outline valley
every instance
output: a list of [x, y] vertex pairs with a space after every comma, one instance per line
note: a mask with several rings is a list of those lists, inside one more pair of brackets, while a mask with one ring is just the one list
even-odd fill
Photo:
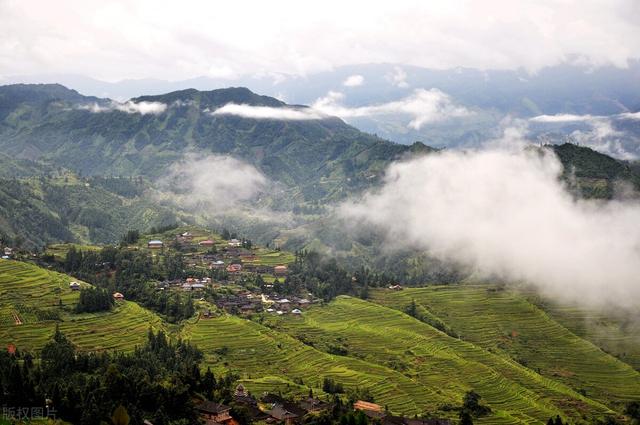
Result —
[[[470, 389], [481, 395], [492, 414], [478, 418], [478, 423], [538, 423], [556, 415], [577, 422], [619, 414], [627, 404], [640, 398], [640, 373], [632, 366], [637, 354], [631, 345], [625, 357], [616, 358], [604, 351], [612, 341], [572, 331], [589, 312], [558, 303], [531, 299], [528, 293], [491, 284], [428, 285], [417, 289], [371, 282], [365, 295], [357, 282], [342, 296], [323, 298], [308, 294], [312, 304], [299, 306], [299, 313], [271, 308], [284, 290], [292, 300], [300, 300], [307, 286], [289, 286], [303, 276], [292, 264], [301, 260], [293, 254], [257, 246], [235, 248], [235, 241], [196, 227], [182, 227], [140, 236], [135, 243], [123, 248], [135, 252], [148, 252], [159, 265], [180, 252], [191, 275], [210, 276], [201, 290], [185, 290], [184, 279], [160, 288], [194, 304], [192, 315], [177, 322], [153, 311], [130, 299], [126, 287], [114, 286], [126, 295], [107, 312], [74, 313], [80, 292], [70, 288], [70, 282], [79, 282], [83, 288], [92, 286], [74, 277], [22, 261], [0, 260], [1, 339], [15, 345], [22, 352], [39, 353], [57, 328], [82, 352], [130, 351], [144, 343], [148, 331], [164, 331], [170, 339], [190, 341], [203, 352], [201, 367], [217, 374], [232, 373], [252, 394], [279, 393], [289, 397], [302, 397], [311, 390], [319, 399], [332, 397], [322, 389], [326, 379], [341, 383], [350, 394], [364, 394], [396, 415], [412, 416], [425, 414], [454, 419], [457, 415], [456, 405]], [[56, 245], [47, 250], [49, 260], [59, 264], [69, 260], [69, 249], [99, 253], [99, 247]], [[232, 294], [251, 294], [259, 300], [246, 310], [224, 300]], [[204, 265], [222, 260], [223, 264], [243, 264], [242, 272], [231, 275]], [[288, 276], [277, 278], [272, 271], [276, 265], [290, 265]], [[634, 338], [624, 327], [618, 329], [611, 338]], [[147, 241], [160, 240], [166, 245], [160, 250], [147, 248]], [[101, 287], [114, 288], [113, 283], [101, 280]]]

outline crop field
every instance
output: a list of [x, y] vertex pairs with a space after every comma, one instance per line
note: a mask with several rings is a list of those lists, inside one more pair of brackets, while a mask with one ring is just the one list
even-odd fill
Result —
[[[32, 351], [41, 349], [49, 340], [53, 334], [57, 323], [62, 330], [80, 350], [103, 350], [108, 349], [131, 350], [135, 346], [143, 343], [150, 326], [156, 329], [165, 327], [158, 316], [132, 302], [122, 302], [108, 312], [85, 314], [74, 314], [73, 309], [79, 297], [79, 292], [69, 290], [69, 282], [75, 280], [68, 276], [43, 269], [33, 265], [14, 261], [0, 260], [0, 340], [4, 343], [14, 343], [19, 349]], [[17, 314], [22, 323], [16, 325], [13, 314]]]
[[[604, 351], [629, 364], [636, 370], [640, 370], [640, 315], [638, 311], [633, 312], [605, 311], [594, 309], [589, 309], [555, 303], [545, 300], [540, 307], [553, 319], [564, 326], [577, 335], [593, 343]], [[538, 302], [540, 298], [536, 297], [534, 301]]]
[[295, 258], [294, 254], [290, 252], [280, 251], [275, 251], [261, 248], [256, 251], [257, 260], [253, 264], [268, 266], [286, 265], [294, 262]]
[[640, 374], [629, 365], [604, 352], [592, 343], [578, 336], [554, 320], [520, 294], [508, 290], [494, 291], [485, 286], [471, 286], [454, 285], [443, 287], [433, 287], [395, 291], [382, 290], [374, 291], [373, 298], [376, 302], [402, 310], [414, 300], [419, 309], [423, 309], [436, 316], [466, 340], [491, 351], [505, 354], [543, 376], [564, 384], [591, 399], [602, 403], [612, 408], [619, 408], [622, 403], [640, 398]]
[[[450, 337], [430, 326], [400, 312], [377, 304], [348, 297], [340, 297], [325, 307], [312, 309], [300, 318], [276, 318], [276, 327], [284, 332], [314, 341], [316, 346], [339, 347], [351, 356], [363, 359], [371, 364], [384, 365], [399, 371], [414, 381], [414, 385], [420, 385], [437, 390], [449, 403], [461, 400], [465, 391], [473, 389], [481, 395], [494, 411], [494, 415], [482, 421], [489, 423], [536, 423], [559, 413], [565, 416], [575, 415], [577, 406], [586, 413], [600, 415], [610, 410], [601, 404], [588, 399], [555, 380], [542, 376], [518, 364], [506, 356], [493, 353], [469, 342]], [[427, 411], [435, 411], [439, 406], [439, 399], [428, 399]]]
[[[56, 323], [80, 350], [129, 350], [144, 342], [148, 328], [165, 329], [172, 339], [180, 337], [194, 342], [204, 353], [203, 368], [210, 367], [217, 374], [233, 371], [254, 395], [270, 390], [290, 395], [306, 395], [310, 388], [323, 398], [322, 383], [326, 377], [343, 384], [347, 391], [368, 390], [375, 400], [397, 414], [413, 415], [429, 412], [441, 417], [456, 417], [457, 412], [449, 407], [459, 405], [465, 392], [473, 389], [492, 410], [492, 414], [476, 421], [488, 424], [535, 424], [559, 414], [573, 422], [621, 411], [624, 401], [640, 399], [640, 374], [627, 364], [608, 354], [570, 330], [572, 323], [578, 329], [586, 313], [565, 307], [544, 305], [548, 314], [524, 295], [505, 290], [495, 291], [486, 286], [455, 286], [406, 289], [401, 291], [371, 290], [369, 301], [342, 296], [327, 304], [313, 306], [299, 315], [255, 315], [253, 321], [215, 311], [214, 317], [207, 319], [194, 317], [177, 326], [165, 324], [160, 317], [132, 302], [121, 302], [109, 312], [77, 315], [73, 311], [79, 295], [67, 287], [74, 278], [25, 263], [0, 259], [0, 343], [15, 343], [22, 350], [38, 351], [53, 335]], [[403, 312], [414, 299], [421, 321]], [[607, 341], [626, 341], [625, 327]], [[634, 355], [638, 355], [634, 346], [627, 345]], [[557, 317], [565, 327], [550, 317]]]
[[[322, 380], [327, 377], [342, 383], [348, 388], [369, 388], [377, 400], [386, 404], [394, 411], [412, 414], [424, 412], [430, 401], [444, 402], [449, 401], [447, 394], [439, 394], [437, 389], [416, 383], [413, 379], [389, 367], [346, 356], [328, 354], [303, 343], [285, 333], [278, 332], [256, 323], [233, 316], [226, 315], [216, 318], [199, 320], [197, 323], [188, 325], [183, 329], [183, 337], [191, 340], [205, 352], [205, 365], [219, 371], [232, 370], [238, 373], [252, 392], [263, 391], [272, 383], [276, 384], [272, 389], [279, 389], [285, 392], [306, 394], [309, 386], [317, 394], [321, 394]], [[293, 382], [303, 383], [305, 387], [301, 388]]]

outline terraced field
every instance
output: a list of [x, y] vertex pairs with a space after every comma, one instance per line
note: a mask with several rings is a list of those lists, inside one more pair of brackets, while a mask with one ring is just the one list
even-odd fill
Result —
[[[4, 344], [13, 343], [21, 350], [40, 350], [52, 336], [57, 322], [64, 332], [80, 350], [98, 350], [109, 349], [130, 350], [136, 345], [144, 342], [149, 325], [156, 329], [165, 327], [159, 317], [131, 302], [123, 302], [109, 312], [89, 314], [74, 314], [72, 311], [80, 294], [69, 289], [69, 282], [73, 279], [68, 276], [46, 270], [30, 264], [0, 259], [0, 341]], [[14, 319], [14, 314], [18, 315], [22, 323], [18, 325]]]
[[[397, 370], [412, 380], [414, 384], [436, 389], [438, 393], [450, 402], [460, 400], [465, 392], [470, 389], [477, 391], [495, 411], [493, 416], [483, 419], [484, 423], [537, 423], [559, 413], [565, 416], [578, 416], [576, 408], [592, 415], [601, 415], [610, 410], [601, 404], [588, 399], [555, 380], [540, 375], [501, 355], [492, 353], [474, 344], [451, 337], [401, 312], [369, 302], [342, 296], [325, 307], [312, 309], [301, 318], [277, 318], [278, 330], [327, 345], [342, 345], [349, 355], [364, 359], [367, 363], [384, 365]], [[435, 411], [440, 405], [438, 399], [426, 399], [426, 410]]]
[[[372, 290], [370, 302], [343, 296], [326, 305], [312, 307], [301, 315], [264, 316], [255, 322], [218, 312], [210, 319], [191, 318], [179, 327], [166, 325], [159, 317], [131, 302], [123, 302], [108, 313], [75, 315], [73, 310], [79, 294], [69, 290], [70, 277], [21, 262], [0, 260], [0, 344], [15, 343], [21, 350], [38, 350], [49, 340], [57, 322], [62, 330], [81, 350], [130, 349], [144, 341], [149, 327], [165, 329], [173, 338], [181, 337], [193, 341], [205, 354], [203, 367], [209, 366], [218, 373], [234, 370], [252, 392], [274, 391], [303, 395], [311, 388], [321, 395], [323, 378], [331, 378], [343, 384], [347, 390], [368, 389], [378, 403], [388, 406], [394, 413], [410, 415], [431, 412], [444, 417], [455, 417], [457, 412], [447, 409], [447, 405], [458, 405], [466, 391], [475, 389], [494, 412], [477, 422], [492, 424], [529, 424], [538, 423], [558, 414], [573, 421], [619, 412], [623, 402], [640, 398], [640, 375], [627, 364], [612, 357], [553, 320], [526, 297], [510, 291], [495, 292], [479, 286], [434, 287], [396, 291]], [[420, 314], [449, 333], [445, 333], [402, 312], [413, 299]], [[558, 306], [553, 313], [578, 324], [581, 316]]]
[[550, 317], [567, 328], [578, 336], [591, 342], [606, 352], [630, 365], [640, 372], [640, 311], [605, 311], [588, 309], [551, 302], [547, 300], [541, 303], [537, 296], [532, 300], [540, 304], [540, 308], [546, 312]]
[[[278, 332], [256, 323], [232, 316], [225, 316], [200, 320], [196, 323], [187, 325], [183, 330], [183, 337], [190, 339], [205, 352], [205, 364], [219, 371], [230, 369], [240, 374], [250, 390], [257, 393], [267, 388], [284, 390], [294, 393], [307, 394], [309, 386], [314, 389], [314, 393], [321, 394], [322, 380], [327, 377], [342, 383], [349, 388], [369, 388], [376, 398], [395, 411], [410, 414], [422, 413], [431, 404], [451, 401], [448, 394], [428, 385], [421, 385], [411, 378], [391, 368], [350, 357], [329, 354], [318, 350], [284, 333]], [[304, 383], [303, 388], [293, 382]]]
[[485, 286], [456, 286], [434, 287], [396, 291], [374, 291], [373, 298], [375, 302], [402, 310], [414, 300], [419, 308], [436, 316], [465, 339], [486, 349], [507, 355], [544, 376], [562, 383], [594, 400], [618, 410], [624, 402], [640, 399], [640, 374], [627, 364], [604, 352], [593, 344], [581, 338], [549, 317], [546, 313], [531, 303], [523, 296], [511, 291], [494, 291]]

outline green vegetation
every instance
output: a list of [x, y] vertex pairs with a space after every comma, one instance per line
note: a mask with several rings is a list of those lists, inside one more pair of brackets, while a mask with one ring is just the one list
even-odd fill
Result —
[[624, 162], [615, 159], [586, 147], [581, 147], [568, 143], [560, 145], [554, 145], [550, 146], [558, 157], [564, 166], [563, 176], [571, 188], [576, 191], [578, 195], [589, 198], [611, 198], [614, 193], [616, 183], [629, 182], [636, 190], [640, 190], [640, 172], [635, 168]]
[[400, 310], [413, 301], [436, 315], [464, 339], [492, 352], [506, 355], [541, 376], [564, 384], [583, 395], [617, 410], [623, 404], [640, 398], [640, 374], [627, 364], [609, 355], [553, 320], [543, 311], [528, 301], [525, 296], [509, 290], [493, 290], [485, 285], [479, 286], [456, 286], [434, 287], [396, 291], [376, 291], [372, 297], [377, 302]]
[[[279, 391], [284, 394], [304, 396], [311, 389], [315, 395], [343, 394], [347, 397], [363, 397], [387, 406], [393, 413], [410, 415], [427, 413], [442, 417], [459, 418], [467, 415], [478, 423], [539, 423], [557, 415], [577, 421], [583, 418], [600, 418], [624, 410], [626, 404], [640, 398], [640, 375], [627, 365], [601, 351], [554, 321], [524, 297], [513, 292], [481, 286], [432, 287], [395, 291], [370, 288], [368, 300], [340, 296], [326, 305], [316, 305], [299, 316], [258, 314], [249, 320], [214, 310], [212, 318], [192, 317], [176, 326], [166, 324], [161, 318], [130, 301], [120, 302], [109, 312], [75, 314], [74, 310], [82, 292], [69, 289], [70, 277], [28, 264], [12, 261], [0, 261], [0, 339], [15, 344], [21, 352], [39, 353], [58, 326], [79, 352], [116, 349], [130, 352], [144, 343], [149, 327], [164, 331], [174, 340], [188, 340], [202, 351], [201, 368], [209, 368], [216, 374], [233, 373], [251, 392]], [[206, 302], [197, 302], [196, 309], [213, 308]], [[356, 280], [366, 281], [366, 277], [359, 274]], [[16, 324], [14, 312], [22, 323]], [[86, 291], [89, 285], [79, 282]]]
[[[41, 349], [53, 333], [56, 326], [82, 351], [104, 350], [109, 349], [130, 350], [144, 341], [146, 332], [150, 326], [156, 329], [165, 329], [166, 325], [154, 314], [132, 302], [124, 301], [119, 303], [109, 312], [75, 314], [74, 310], [80, 296], [79, 291], [72, 291], [69, 287], [70, 282], [76, 280], [65, 275], [45, 270], [36, 266], [16, 261], [0, 260], [0, 340], [7, 343], [14, 343], [22, 350], [32, 351]], [[87, 283], [79, 282], [84, 287], [88, 287]], [[16, 324], [16, 316], [21, 324]]]

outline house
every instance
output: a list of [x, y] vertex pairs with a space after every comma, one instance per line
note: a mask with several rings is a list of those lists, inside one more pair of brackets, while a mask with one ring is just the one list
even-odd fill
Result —
[[7, 256], [11, 256], [13, 253], [13, 249], [9, 247], [5, 247], [4, 250], [4, 255]]
[[280, 310], [285, 311], [289, 311], [291, 305], [291, 301], [286, 298], [282, 298], [284, 299], [277, 300], [276, 302], [278, 305]]
[[302, 418], [306, 413], [306, 411], [294, 403], [293, 403], [282, 398], [281, 396], [273, 394], [266, 394], [261, 400], [262, 402], [271, 406], [271, 409], [266, 412], [274, 419], [278, 421], [283, 421], [287, 425], [293, 424], [298, 418]]
[[382, 407], [379, 405], [374, 403], [368, 402], [361, 400], [357, 400], [359, 401], [354, 402], [353, 406], [354, 410], [359, 410], [363, 412], [366, 416], [372, 419], [381, 419], [385, 417], [385, 414]]
[[238, 264], [229, 264], [231, 265], [227, 266], [226, 271], [230, 273], [236, 273], [241, 271], [242, 269], [242, 265]]
[[212, 240], [204, 240], [199, 242], [199, 245], [205, 247], [210, 247], [214, 246], [215, 242]]
[[398, 284], [394, 285], [390, 285], [387, 289], [394, 290], [398, 291], [403, 289], [403, 287], [401, 285]]
[[250, 416], [254, 422], [259, 421], [263, 421], [269, 418], [269, 415], [263, 412], [258, 408], [258, 404], [256, 399], [248, 392], [242, 384], [238, 384], [235, 390], [233, 395], [233, 399], [234, 403], [239, 404], [246, 408]]
[[299, 404], [300, 407], [309, 413], [316, 412], [320, 412], [328, 409], [331, 405], [324, 401], [311, 397], [302, 400]]
[[285, 425], [293, 425], [295, 421], [299, 416], [295, 413], [291, 412], [279, 404], [275, 404], [267, 413], [273, 418], [279, 421], [283, 421]]
[[273, 273], [276, 275], [283, 276], [281, 275], [286, 275], [288, 271], [288, 269], [286, 265], [278, 265], [273, 268]]
[[160, 240], [149, 240], [147, 245], [149, 249], [162, 249], [164, 245], [162, 241]]
[[206, 401], [196, 406], [196, 410], [197, 410], [201, 420], [206, 425], [218, 425], [233, 420], [230, 414], [231, 407], [211, 401]]
[[448, 419], [435, 418], [427, 419], [416, 419], [404, 418], [404, 425], [451, 425], [451, 421]]
[[233, 247], [239, 247], [242, 245], [241, 241], [235, 238], [228, 241], [228, 246]]
[[223, 269], [225, 265], [224, 261], [219, 260], [212, 262], [210, 265], [210, 269]]
[[302, 311], [296, 308], [297, 309], [294, 309], [290, 312], [293, 314], [299, 315], [303, 312]]
[[74, 281], [69, 284], [69, 288], [73, 291], [76, 291], [80, 290], [80, 285], [79, 283]]
[[120, 301], [124, 300], [124, 295], [122, 293], [116, 292], [113, 295], [113, 297], [115, 300]]

